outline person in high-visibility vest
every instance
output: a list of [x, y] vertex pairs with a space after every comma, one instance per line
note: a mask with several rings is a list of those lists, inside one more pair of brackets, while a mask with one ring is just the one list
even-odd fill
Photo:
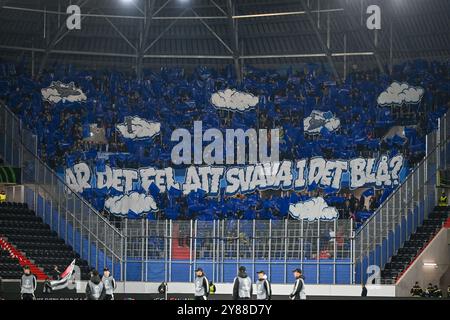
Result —
[[448, 198], [445, 192], [443, 191], [440, 198], [439, 199], [439, 206], [445, 207], [448, 206]]
[[5, 191], [1, 190], [3, 191], [0, 191], [0, 203], [6, 202], [7, 198]]

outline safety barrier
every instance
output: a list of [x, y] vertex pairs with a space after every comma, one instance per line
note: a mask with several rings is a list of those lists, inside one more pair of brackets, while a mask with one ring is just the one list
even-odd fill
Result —
[[[382, 268], [392, 255], [397, 251], [428, 215], [437, 203], [436, 177], [440, 169], [446, 168], [450, 163], [449, 153], [450, 139], [448, 128], [450, 127], [450, 117], [447, 113], [439, 121], [439, 129], [427, 135], [427, 149], [426, 156], [406, 179], [388, 198], [364, 224], [355, 235], [355, 282], [366, 282], [368, 275], [367, 270], [371, 272], [375, 271], [376, 267]], [[374, 268], [368, 269], [371, 266], [377, 266]]]

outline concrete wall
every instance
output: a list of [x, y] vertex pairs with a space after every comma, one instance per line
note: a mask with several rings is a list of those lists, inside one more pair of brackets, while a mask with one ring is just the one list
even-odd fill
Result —
[[[361, 285], [306, 285], [305, 287], [307, 295], [319, 297], [319, 296], [326, 297], [330, 296], [341, 297], [359, 297], [361, 294]], [[149, 294], [156, 293], [160, 283], [140, 282], [119, 282], [116, 293], [124, 293]], [[367, 286], [369, 297], [395, 297], [395, 285], [374, 286]], [[191, 295], [193, 292], [193, 283], [178, 283], [174, 282], [168, 284], [168, 294], [184, 294]], [[272, 284], [272, 291], [274, 296], [288, 296], [292, 291], [294, 285]], [[232, 291], [232, 283], [216, 283], [216, 295], [231, 295]], [[80, 292], [84, 292], [85, 283], [83, 283], [77, 291]], [[255, 287], [253, 291], [257, 291]]]
[[[361, 287], [357, 285], [306, 285], [306, 290], [308, 299], [316, 300], [355, 299], [360, 299]], [[158, 300], [165, 299], [165, 296], [158, 294], [157, 289], [160, 283], [126, 282], [119, 282], [115, 295], [117, 300], [129, 299], [130, 298], [138, 300]], [[56, 291], [51, 294], [43, 294], [43, 282], [39, 281], [35, 295], [37, 300], [83, 300], [85, 297], [85, 290], [86, 282], [80, 282], [75, 290], [64, 289], [60, 291]], [[169, 283], [168, 289], [167, 299], [172, 300], [184, 300], [193, 298], [193, 283]], [[368, 299], [389, 299], [395, 297], [395, 286], [368, 286]], [[4, 280], [3, 289], [3, 298], [10, 300], [15, 300], [20, 299], [19, 286], [19, 280]], [[217, 292], [209, 298], [213, 300], [231, 300], [232, 285], [230, 283], [216, 284]], [[292, 289], [292, 285], [273, 285], [273, 300], [289, 300], [288, 296]]]
[[[399, 280], [396, 285], [396, 297], [406, 297], [410, 296], [410, 290], [417, 280], [421, 287], [426, 288], [430, 282], [434, 285], [439, 285], [440, 279], [446, 272], [449, 266], [450, 260], [450, 248], [449, 243], [450, 229], [444, 228], [436, 235], [433, 241], [429, 244]], [[437, 267], [431, 266], [425, 266], [424, 263], [436, 263]], [[446, 291], [447, 287], [441, 287], [442, 291]]]

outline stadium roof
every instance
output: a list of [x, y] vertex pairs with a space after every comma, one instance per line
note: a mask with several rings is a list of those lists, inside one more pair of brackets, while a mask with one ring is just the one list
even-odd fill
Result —
[[[111, 66], [128, 69], [166, 65], [182, 66], [235, 64], [239, 69], [242, 63], [261, 66], [294, 64], [311, 61], [332, 63], [339, 74], [343, 73], [343, 65], [361, 64], [383, 68], [391, 62], [419, 57], [442, 58], [450, 56], [450, 1], [445, 0], [364, 0], [135, 0], [38, 0], [0, 0], [0, 57], [15, 58], [20, 52], [35, 57], [36, 72], [55, 61], [102, 67]], [[81, 30], [68, 31], [65, 22], [67, 17], [66, 8], [72, 3], [81, 6], [82, 17]], [[379, 31], [368, 30], [366, 26], [366, 8], [374, 3], [382, 8], [382, 25]]]

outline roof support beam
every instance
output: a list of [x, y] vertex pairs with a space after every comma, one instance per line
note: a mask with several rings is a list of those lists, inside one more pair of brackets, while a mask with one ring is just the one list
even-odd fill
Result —
[[210, 0], [211, 3], [226, 17], [227, 16], [227, 12], [219, 5], [213, 0]]
[[131, 42], [119, 29], [109, 18], [105, 17], [105, 19], [111, 26], [119, 35], [133, 50], [137, 52], [137, 48]]
[[[233, 54], [233, 51], [221, 37], [207, 24], [204, 20], [200, 18], [200, 21], [217, 40], [232, 54]], [[191, 8], [191, 10], [194, 14], [194, 15], [198, 16], [194, 9]]]
[[[378, 49], [377, 45], [366, 37], [361, 37], [364, 42], [368, 47], [368, 49], [374, 52], [374, 54], [378, 68], [381, 73], [385, 73], [385, 71], [382, 63], [382, 59], [378, 51]], [[361, 20], [360, 22], [356, 21], [359, 19], [353, 17], [355, 16], [349, 12], [350, 9], [348, 5], [344, 12], [346, 20], [352, 24], [350, 25], [357, 25], [362, 23], [362, 28], [366, 28], [365, 27], [363, 20], [363, 6], [361, 9]], [[340, 0], [341, 4], [345, 7], [345, 1]], [[358, 16], [357, 14], [356, 17]], [[374, 30], [377, 31], [379, 30]]]
[[[144, 50], [144, 55], [163, 37], [165, 33], [169, 31], [178, 21], [180, 19], [177, 19], [173, 21], [154, 39]], [[180, 17], [181, 17], [186, 13], [188, 9], [187, 8], [183, 10], [179, 16]]]
[[[56, 45], [65, 35], [69, 33], [69, 32], [64, 33], [64, 32], [67, 28], [66, 24], [62, 24], [57, 32], [51, 41], [46, 47], [45, 53], [43, 58], [42, 58], [38, 72], [38, 75], [41, 75], [47, 63], [50, 54]], [[89, 2], [89, 0], [80, 0], [75, 4], [77, 5], [81, 8]]]
[[[302, 58], [326, 58], [326, 53], [317, 53], [315, 54], [285, 54], [263, 55], [244, 55], [240, 56], [240, 60], [247, 59], [274, 59], [283, 58], [287, 59]], [[234, 56], [228, 55], [221, 56], [217, 55], [178, 55], [150, 54], [148, 55], [144, 55], [144, 58], [182, 59], [212, 59], [225, 60], [227, 59], [232, 60]], [[129, 58], [134, 58], [137, 56], [132, 53], [115, 53], [113, 52], [109, 53], [105, 52], [85, 51], [63, 50], [53, 50], [53, 53], [70, 55], [77, 54], [75, 55], [98, 56], [118, 57]], [[45, 53], [46, 50], [42, 48], [37, 48], [16, 46], [0, 45], [0, 49], [19, 51], [23, 51]], [[375, 54], [372, 52], [347, 52], [345, 53], [333, 53], [332, 57], [357, 56], [370, 56]]]
[[[152, 24], [152, 19], [154, 15], [154, 9], [156, 0], [144, 0], [144, 11], [145, 19], [142, 25], [141, 33], [140, 37], [136, 63], [136, 73], [138, 79], [142, 79], [143, 73], [143, 61], [145, 52], [144, 51], [145, 47], [147, 46], [150, 27]], [[168, 4], [170, 0], [165, 3]], [[165, 6], [163, 5], [159, 10]]]
[[233, 55], [235, 73], [239, 84], [242, 82], [243, 76], [241, 67], [240, 54], [239, 46], [238, 25], [238, 21], [233, 18], [235, 11], [234, 0], [227, 0], [228, 25], [229, 32], [231, 33], [231, 39], [232, 45], [231, 47]]
[[[179, 17], [173, 16], [156, 16], [172, 0], [168, 0], [165, 4], [156, 11], [153, 16], [153, 20], [175, 20], [179, 19], [188, 20], [196, 20], [200, 19], [207, 20], [219, 20], [228, 19], [228, 15], [220, 6], [216, 5], [221, 12], [225, 12], [223, 15], [211, 16], [204, 16], [200, 17], [194, 16]], [[290, 11], [288, 12], [264, 13], [237, 15], [232, 16], [233, 19], [239, 20], [273, 17], [288, 16], [303, 15], [307, 13], [304, 11]], [[81, 13], [81, 17], [102, 18], [107, 17], [111, 19], [121, 19], [142, 20], [146, 20], [145, 15], [134, 15], [104, 14]], [[39, 13], [44, 13], [51, 15], [66, 15], [66, 13], [57, 11], [10, 6], [1, 5], [1, 1], [7, 1], [5, 0], [0, 0], [0, 9], [16, 11]], [[329, 9], [311, 10], [311, 13], [331, 13], [344, 11], [344, 8], [335, 8], [333, 9]], [[142, 8], [137, 10], [142, 11]]]
[[340, 79], [339, 75], [335, 67], [332, 57], [332, 53], [323, 40], [319, 30], [315, 22], [311, 12], [305, 1], [306, 0], [301, 0], [301, 3], [309, 21], [319, 42], [321, 46], [323, 51], [325, 52], [328, 63], [330, 66], [332, 70], [334, 76], [336, 80]]

